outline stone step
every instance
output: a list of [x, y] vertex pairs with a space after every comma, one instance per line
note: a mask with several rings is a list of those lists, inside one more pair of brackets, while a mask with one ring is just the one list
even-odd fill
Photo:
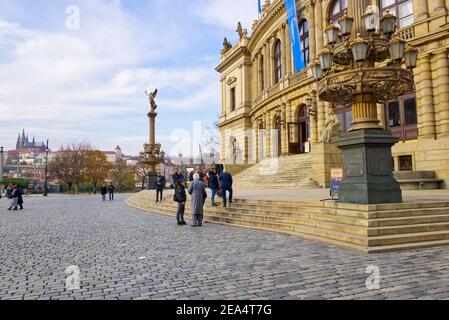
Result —
[[[307, 204], [296, 202], [241, 200], [237, 199], [232, 208], [211, 207], [207, 204], [205, 219], [210, 222], [243, 227], [279, 232], [314, 240], [362, 252], [383, 252], [448, 244], [449, 240], [449, 211], [448, 202], [432, 203], [433, 209], [424, 208], [425, 203], [417, 203], [401, 205], [402, 210], [391, 211], [391, 205], [374, 206], [365, 211], [344, 208], [357, 208], [357, 206], [334, 204]], [[143, 210], [175, 217], [177, 206], [167, 195], [163, 204], [155, 205], [154, 196], [147, 193], [129, 198], [127, 204]], [[187, 208], [185, 217], [189, 217], [189, 212]], [[403, 215], [397, 217], [398, 212]]]

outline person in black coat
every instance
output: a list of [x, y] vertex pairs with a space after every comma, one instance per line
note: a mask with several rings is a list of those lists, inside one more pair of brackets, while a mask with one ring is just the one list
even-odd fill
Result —
[[215, 198], [217, 195], [218, 191], [220, 187], [218, 176], [217, 177], [216, 173], [211, 171], [210, 173], [209, 171], [209, 183], [208, 187], [211, 189], [212, 193], [212, 206], [217, 206], [215, 202]]
[[8, 210], [12, 210], [17, 211], [18, 209], [18, 205], [19, 191], [18, 186], [14, 184], [13, 187], [10, 198], [11, 200], [11, 204]]
[[184, 184], [184, 180], [179, 180], [176, 186], [174, 197], [173, 200], [178, 203], [177, 218], [177, 222], [179, 226], [183, 226], [188, 224], [184, 221], [185, 208], [185, 204], [187, 200], [187, 196]]
[[24, 209], [23, 204], [24, 204], [23, 197], [24, 193], [22, 189], [21, 190], [20, 186], [17, 186], [17, 189], [18, 205], [21, 211], [22, 210]]
[[159, 172], [158, 171], [158, 175], [155, 181], [154, 185], [154, 189], [156, 189], [156, 203], [162, 202], [163, 200], [163, 192], [165, 188], [166, 184], [166, 178]]
[[101, 188], [102, 201], [106, 201], [106, 196], [108, 192], [108, 189], [106, 185], [103, 185]]

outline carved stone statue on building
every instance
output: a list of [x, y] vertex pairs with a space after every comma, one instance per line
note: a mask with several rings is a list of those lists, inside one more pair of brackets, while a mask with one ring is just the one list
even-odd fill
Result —
[[322, 132], [320, 142], [327, 143], [331, 143], [333, 138], [339, 137], [341, 134], [340, 121], [336, 114], [335, 113], [332, 108], [329, 108], [328, 113], [326, 119], [325, 126]]
[[236, 32], [238, 33], [240, 40], [244, 37], [243, 29], [242, 26], [241, 22], [238, 22], [237, 28]]
[[226, 37], [225, 36], [223, 44], [223, 48], [221, 52], [223, 54], [227, 52], [232, 48], [232, 44], [230, 43]]

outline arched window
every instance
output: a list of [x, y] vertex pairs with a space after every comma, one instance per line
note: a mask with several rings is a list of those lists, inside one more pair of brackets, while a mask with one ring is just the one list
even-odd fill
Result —
[[281, 45], [281, 41], [279, 40], [277, 40], [274, 50], [274, 63], [275, 71], [274, 69], [275, 75], [275, 83], [278, 83], [280, 80], [282, 76], [282, 60]]
[[413, 0], [381, 0], [382, 15], [385, 15], [387, 11], [388, 11], [398, 17], [398, 27], [403, 28], [408, 26], [414, 23], [413, 10]]
[[299, 26], [300, 35], [301, 47], [303, 55], [303, 57], [305, 65], [308, 65], [310, 62], [310, 45], [309, 30], [309, 26], [307, 20], [302, 20], [302, 21]]
[[333, 22], [334, 24], [338, 24], [338, 20], [343, 16], [348, 7], [347, 2], [347, 0], [334, 0], [334, 1], [331, 7], [328, 20]]

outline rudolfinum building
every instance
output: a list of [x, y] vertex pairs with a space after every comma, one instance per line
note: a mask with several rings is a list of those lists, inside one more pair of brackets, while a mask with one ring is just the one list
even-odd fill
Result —
[[220, 122], [222, 146], [222, 161], [237, 174], [237, 184], [242, 187], [285, 186], [329, 186], [332, 168], [342, 168], [342, 154], [333, 142], [340, 135], [350, 131], [353, 117], [351, 105], [330, 103], [319, 100], [317, 93], [317, 82], [313, 76], [313, 68], [319, 53], [325, 50], [327, 43], [325, 31], [330, 24], [338, 25], [338, 21], [346, 14], [354, 19], [354, 25], [364, 25], [363, 15], [369, 10], [376, 12], [380, 18], [389, 13], [397, 17], [397, 36], [418, 50], [417, 67], [413, 70], [415, 86], [413, 90], [393, 100], [377, 104], [377, 114], [380, 125], [401, 140], [393, 148], [393, 162], [397, 178], [405, 188], [449, 188], [449, 0], [296, 0], [297, 25], [299, 30], [300, 54], [304, 66], [297, 71], [298, 53], [293, 50], [285, 0], [267, 0], [262, 5], [262, 12], [259, 19], [253, 23], [251, 32], [238, 25], [239, 42], [232, 44], [225, 39], [220, 65], [216, 69], [221, 75], [221, 94], [222, 104]]

